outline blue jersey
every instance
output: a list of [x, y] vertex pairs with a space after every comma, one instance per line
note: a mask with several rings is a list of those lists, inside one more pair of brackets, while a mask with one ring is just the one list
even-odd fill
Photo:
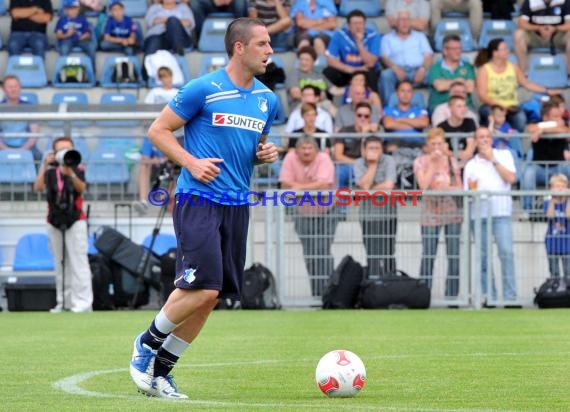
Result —
[[[545, 238], [545, 242], [547, 253], [551, 255], [565, 255], [570, 254], [570, 219], [566, 217], [566, 209], [568, 200], [566, 200], [561, 203], [556, 203], [554, 206], [554, 217], [549, 219]], [[544, 212], [546, 213], [551, 200], [546, 200], [544, 203]]]
[[[354, 38], [346, 26], [336, 31], [332, 37], [328, 46], [327, 53], [329, 55], [340, 60], [341, 62], [353, 67], [364, 66], [364, 61], [359, 50]], [[366, 28], [362, 43], [366, 50], [374, 55], [379, 56], [380, 52], [381, 35], [373, 30], [368, 28]], [[379, 62], [373, 67], [379, 68]]]
[[54, 30], [54, 32], [60, 31], [66, 34], [71, 28], [75, 28], [75, 32], [71, 38], [74, 40], [78, 40], [84, 33], [91, 33], [91, 29], [88, 20], [83, 16], [78, 16], [74, 18], [71, 18], [65, 15], [63, 15], [58, 21]]
[[113, 37], [124, 38], [129, 38], [132, 32], [136, 32], [136, 25], [129, 16], [124, 16], [122, 21], [118, 21], [111, 17], [108, 18], [103, 33], [109, 35]]
[[194, 178], [188, 170], [183, 168], [177, 183], [177, 193], [201, 195], [205, 198], [209, 198], [215, 203], [229, 205], [245, 204], [244, 194], [249, 190], [258, 143], [262, 134], [268, 134], [277, 110], [277, 98], [273, 92], [255, 78], [252, 89], [242, 89], [233, 84], [225, 69], [220, 69], [191, 81], [181, 88], [174, 98], [170, 101], [169, 106], [177, 115], [186, 121], [184, 128], [184, 148], [196, 158], [222, 158], [224, 162], [216, 164], [222, 171], [212, 182], [205, 184]]

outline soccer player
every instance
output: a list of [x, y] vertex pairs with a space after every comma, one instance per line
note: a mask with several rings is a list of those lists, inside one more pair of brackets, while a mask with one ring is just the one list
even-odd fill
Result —
[[[248, 191], [254, 163], [273, 163], [278, 157], [277, 146], [264, 142], [276, 114], [277, 100], [274, 93], [253, 77], [265, 72], [272, 50], [267, 29], [259, 19], [239, 18], [230, 23], [225, 34], [225, 45], [229, 58], [228, 66], [191, 81], [183, 87], [152, 124], [148, 132], [149, 139], [169, 158], [183, 167], [177, 185], [177, 196], [173, 216], [178, 248], [175, 283], [176, 288], [147, 330], [136, 337], [130, 368], [131, 377], [141, 392], [151, 396], [174, 399], [187, 399], [187, 395], [179, 393], [170, 373], [182, 353], [197, 336], [220, 298], [239, 298], [245, 259], [249, 214], [249, 206], [240, 194]], [[178, 143], [173, 132], [184, 126], [183, 147]]]

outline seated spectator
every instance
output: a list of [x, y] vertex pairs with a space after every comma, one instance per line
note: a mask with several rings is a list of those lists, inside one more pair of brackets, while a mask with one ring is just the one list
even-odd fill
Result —
[[480, 34], [483, 18], [483, 6], [481, 0], [431, 0], [429, 1], [431, 8], [431, 26], [434, 31], [441, 19], [443, 12], [457, 12], [468, 13], [471, 32], [474, 39], [478, 39]]
[[[27, 138], [23, 137], [11, 137], [10, 134], [23, 133], [31, 133], [35, 134], [39, 133], [39, 125], [34, 123], [30, 123], [26, 121], [2, 121], [0, 124], [0, 132], [5, 135], [0, 140], [0, 150], [7, 149], [31, 150], [35, 160], [40, 162], [42, 154], [36, 145], [38, 139], [35, 136]], [[3, 85], [4, 97], [0, 103], [12, 106], [30, 104], [26, 101], [21, 99], [21, 85], [17, 76], [9, 75], [4, 78]]]
[[49, 47], [46, 31], [47, 25], [53, 19], [53, 10], [51, 0], [11, 0], [9, 10], [11, 21], [10, 31], [7, 48], [9, 56], [22, 54], [25, 48], [30, 47], [33, 55], [42, 57], [45, 61], [45, 53]]
[[86, 17], [79, 15], [79, 0], [65, 0], [63, 4], [64, 6], [64, 13], [57, 22], [55, 29], [55, 36], [57, 40], [56, 49], [61, 56], [67, 56], [72, 52], [73, 48], [78, 47], [89, 57], [95, 70], [96, 56], [95, 56], [97, 44], [93, 37], [91, 27]]
[[[366, 201], [359, 208], [359, 219], [362, 230], [362, 235], [367, 257], [368, 276], [376, 277], [394, 273], [397, 268], [395, 256], [395, 243], [397, 228], [397, 209], [395, 204], [387, 204], [381, 207], [376, 206], [370, 201]], [[356, 185], [359, 189], [375, 191], [389, 191], [394, 189], [396, 180], [396, 166], [394, 161], [391, 157], [383, 153], [382, 140], [374, 135], [365, 139], [363, 145], [362, 156], [354, 162], [353, 170], [355, 177]], [[378, 203], [383, 199], [377, 199]]]
[[297, 49], [307, 46], [313, 46], [318, 56], [325, 55], [328, 43], [336, 27], [337, 8], [332, 0], [296, 0], [293, 5], [290, 15], [295, 24], [295, 30], [294, 43]]
[[[327, 131], [321, 129], [316, 126], [317, 113], [318, 109], [315, 103], [306, 102], [301, 104], [300, 109], [302, 118], [304, 123], [302, 127], [293, 131], [293, 133], [301, 133], [307, 136], [310, 136], [316, 133], [327, 133]], [[288, 138], [288, 144], [287, 151], [295, 151], [298, 138]], [[325, 143], [326, 148], [325, 153], [330, 154], [331, 139], [325, 139]], [[321, 146], [323, 144], [318, 144]]]
[[292, 35], [291, 26], [292, 28], [292, 20], [289, 15], [291, 6], [290, 0], [249, 0], [249, 17], [260, 19], [266, 26], [271, 39], [271, 46], [274, 48], [289, 49]]
[[[570, 178], [570, 165], [565, 160], [565, 152], [567, 149], [568, 138], [562, 138], [548, 137], [549, 134], [565, 134], [570, 133], [570, 128], [564, 124], [561, 109], [554, 103], [549, 101], [544, 103], [541, 110], [542, 120], [540, 123], [528, 125], [527, 132], [531, 134], [532, 150], [532, 162], [527, 163], [523, 173], [521, 189], [529, 191], [536, 190], [537, 185], [542, 185], [546, 184], [551, 176], [558, 173], [562, 173], [568, 178]], [[520, 217], [524, 219], [528, 217], [528, 213], [534, 210], [533, 198], [526, 195], [523, 199], [523, 209], [527, 214]]]
[[160, 67], [157, 74], [158, 78], [162, 84], [162, 86], [153, 88], [149, 91], [145, 98], [144, 103], [149, 104], [165, 104], [169, 102], [176, 94], [178, 92], [178, 88], [173, 87], [173, 75], [172, 70], [168, 67]]
[[304, 86], [309, 85], [316, 87], [321, 91], [320, 98], [321, 100], [326, 98], [326, 93], [330, 86], [329, 80], [319, 71], [315, 70], [315, 63], [317, 59], [317, 55], [313, 47], [307, 46], [297, 50], [298, 67], [294, 67], [291, 72], [287, 74], [286, 83], [289, 94], [289, 101], [290, 107], [293, 107], [301, 101], [301, 90]]
[[431, 113], [438, 105], [448, 102], [451, 86], [457, 83], [462, 83], [465, 87], [467, 95], [467, 106], [473, 106], [471, 95], [474, 91], [475, 83], [475, 73], [473, 65], [462, 58], [462, 49], [460, 36], [454, 35], [448, 35], [443, 40], [443, 49], [442, 53], [443, 57], [431, 65], [428, 72], [428, 83], [430, 88], [428, 109]]
[[558, 94], [558, 90], [549, 89], [528, 80], [519, 67], [508, 60], [509, 54], [508, 46], [502, 38], [496, 38], [489, 42], [487, 49], [483, 49], [476, 58], [476, 67], [478, 67], [476, 78], [476, 86], [481, 105], [479, 110], [481, 126], [487, 126], [491, 106], [500, 105], [507, 110], [507, 120], [515, 129], [522, 133], [525, 129], [527, 120], [524, 112], [520, 107], [517, 89], [521, 86], [532, 92], [547, 94], [551, 95]]
[[129, 56], [135, 55], [137, 44], [137, 27], [131, 17], [125, 15], [125, 11], [124, 6], [120, 0], [113, 0], [109, 5], [109, 15], [105, 23], [102, 40], [100, 44], [100, 49], [104, 51], [113, 52], [122, 52]]
[[387, 0], [385, 4], [385, 14], [389, 25], [391, 29], [396, 29], [397, 13], [400, 11], [407, 11], [410, 15], [410, 24], [412, 29], [422, 32], [427, 32], [430, 16], [430, 9], [429, 2], [425, 0]]
[[[432, 113], [431, 120], [431, 125], [437, 125], [444, 121], [448, 119], [451, 114], [449, 108], [448, 100], [437, 105], [434, 109]], [[455, 96], [463, 97], [467, 101], [468, 94], [467, 92], [467, 88], [463, 82], [454, 82], [450, 87], [449, 91], [449, 95], [448, 99]], [[467, 107], [467, 111], [465, 117], [472, 118], [477, 124], [477, 114], [469, 107]]]
[[544, 47], [552, 49], [556, 47], [564, 49], [566, 56], [567, 73], [570, 73], [570, 0], [552, 0], [548, 1], [542, 0], [524, 0], [522, 4], [514, 36], [515, 55], [517, 56], [519, 66], [524, 74], [527, 70], [527, 57], [529, 48]]
[[175, 0], [162, 0], [161, 4], [153, 4], [147, 11], [145, 18], [146, 25], [145, 54], [152, 54], [159, 50], [172, 50], [175, 54], [184, 55], [184, 49], [192, 46], [192, 31], [196, 24], [192, 10], [184, 3], [177, 4]]
[[[315, 123], [316, 127], [328, 133], [333, 133], [333, 121], [331, 115], [324, 109], [318, 106], [320, 90], [314, 86], [307, 85], [302, 88], [301, 103], [312, 103], [317, 105], [317, 117]], [[302, 117], [300, 108], [296, 107], [290, 114], [285, 129], [286, 133], [291, 133], [298, 129], [302, 128], [305, 125]]]
[[180, 2], [183, 4], [188, 2], [192, 11], [195, 21], [196, 26], [195, 27], [196, 38], [199, 39], [203, 23], [208, 16], [213, 13], [226, 12], [232, 14], [234, 18], [247, 17], [248, 13], [248, 7], [247, 0], [189, 0], [185, 2]]
[[415, 86], [421, 86], [426, 84], [428, 70], [431, 65], [433, 56], [433, 52], [425, 34], [411, 29], [410, 24], [410, 14], [406, 11], [401, 11], [397, 13], [396, 28], [388, 33], [382, 38], [380, 55], [383, 65], [387, 68], [381, 72], [381, 81], [380, 90], [382, 94], [382, 99], [385, 103], [389, 102], [390, 95], [394, 92], [397, 83], [406, 80], [410, 82]]
[[[349, 99], [350, 97], [350, 103], [344, 104], [337, 111], [335, 118], [335, 130], [339, 131], [344, 127], [349, 126], [354, 124], [355, 116], [355, 110], [358, 103], [365, 102], [370, 103], [368, 94], [364, 85], [355, 84], [350, 89]], [[373, 124], [374, 132], [378, 131], [381, 114], [377, 111], [376, 107], [371, 105], [372, 109], [371, 122]]]
[[[304, 258], [309, 277], [312, 295], [321, 297], [328, 277], [334, 272], [334, 261], [331, 251], [331, 246], [334, 239], [338, 219], [335, 213], [335, 206], [327, 206], [321, 205], [329, 202], [326, 196], [319, 196], [323, 200], [313, 199], [314, 205], [306, 201], [295, 208], [293, 217], [295, 230], [302, 244]], [[316, 140], [311, 137], [304, 137], [297, 141], [295, 151], [288, 152], [284, 158], [279, 179], [282, 188], [298, 191], [330, 190], [335, 187], [334, 165], [329, 155], [320, 151]]]
[[337, 87], [343, 87], [349, 84], [353, 75], [357, 72], [361, 72], [366, 76], [367, 84], [375, 91], [377, 91], [380, 66], [378, 59], [381, 36], [376, 31], [366, 27], [366, 18], [363, 12], [359, 10], [352, 10], [347, 17], [347, 25], [334, 33], [330, 42], [326, 53], [328, 66], [323, 70], [323, 74]]
[[467, 108], [465, 98], [456, 96], [449, 99], [449, 104], [451, 116], [446, 120], [436, 126], [442, 129], [447, 133], [469, 133], [469, 137], [453, 138], [447, 137], [446, 141], [452, 153], [458, 153], [458, 158], [463, 164], [474, 156], [475, 147], [475, 143], [473, 135], [477, 127], [473, 119], [466, 117]]
[[382, 108], [383, 107], [382, 102], [378, 93], [371, 89], [367, 83], [367, 78], [364, 72], [355, 72], [352, 77], [350, 83], [346, 89], [343, 100], [343, 104], [351, 103], [350, 92], [351, 87], [357, 85], [365, 87], [366, 93], [366, 99], [369, 104], [374, 108], [377, 113], [381, 116], [383, 111]]

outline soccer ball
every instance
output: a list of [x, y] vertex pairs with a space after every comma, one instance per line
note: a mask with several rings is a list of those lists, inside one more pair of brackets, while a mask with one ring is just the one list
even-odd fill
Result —
[[322, 357], [318, 363], [316, 369], [316, 382], [320, 390], [329, 397], [355, 397], [365, 385], [366, 377], [366, 373], [364, 365], [360, 358], [355, 354], [347, 350], [333, 350]]

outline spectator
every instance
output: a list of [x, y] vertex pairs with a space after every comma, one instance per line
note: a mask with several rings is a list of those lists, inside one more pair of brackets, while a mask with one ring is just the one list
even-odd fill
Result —
[[468, 13], [471, 32], [474, 39], [479, 39], [483, 18], [483, 6], [481, 0], [430, 0], [431, 10], [431, 26], [433, 31], [435, 29], [440, 21], [441, 21], [442, 13], [447, 12], [457, 12]]
[[293, 5], [290, 15], [294, 22], [296, 30], [294, 43], [297, 49], [307, 46], [313, 46], [318, 56], [325, 55], [328, 43], [336, 27], [337, 8], [332, 0], [296, 0]]
[[430, 16], [430, 9], [429, 2], [425, 0], [387, 0], [385, 4], [385, 13], [389, 25], [391, 29], [395, 29], [397, 22], [397, 13], [400, 11], [407, 11], [410, 15], [410, 24], [412, 29], [422, 32], [427, 32]]
[[366, 27], [366, 18], [363, 12], [359, 10], [352, 10], [347, 17], [347, 26], [336, 31], [333, 35], [327, 50], [327, 62], [328, 66], [323, 70], [323, 74], [337, 87], [343, 87], [349, 84], [353, 75], [357, 72], [362, 72], [366, 76], [367, 84], [371, 86], [374, 91], [377, 91], [380, 66], [378, 59], [380, 51], [380, 44], [381, 36], [373, 29]]
[[[344, 127], [349, 126], [354, 124], [355, 116], [354, 114], [357, 104], [361, 102], [366, 102], [370, 104], [369, 99], [370, 95], [367, 91], [365, 85], [359, 84], [354, 84], [350, 89], [349, 95], [350, 103], [343, 104], [338, 110], [335, 117], [335, 130], [339, 131]], [[372, 109], [371, 122], [373, 125], [373, 132], [378, 131], [379, 122], [382, 114], [377, 111], [376, 107], [371, 105]]]
[[[295, 230], [302, 244], [306, 267], [308, 272], [313, 296], [321, 296], [324, 290], [325, 282], [334, 270], [334, 261], [331, 251], [331, 245], [333, 241], [338, 220], [334, 212], [335, 206], [321, 206], [331, 200], [319, 195], [319, 199], [313, 199], [314, 204], [306, 201], [295, 209], [294, 222]], [[282, 188], [298, 191], [327, 190], [333, 189], [335, 185], [334, 166], [330, 156], [320, 151], [316, 140], [311, 137], [303, 137], [296, 142], [296, 150], [287, 153], [284, 159], [279, 179]]]
[[193, 14], [196, 24], [195, 31], [197, 40], [200, 37], [202, 26], [205, 20], [210, 14], [215, 13], [226, 12], [231, 13], [234, 18], [245, 17], [248, 15], [248, 7], [247, 0], [189, 0], [188, 2]]
[[192, 31], [196, 25], [192, 10], [186, 4], [182, 3], [177, 4], [175, 0], [162, 0], [160, 4], [153, 4], [147, 11], [145, 18], [146, 25], [145, 54], [152, 54], [159, 50], [172, 50], [175, 54], [184, 55], [185, 49], [192, 46]]
[[560, 271], [559, 260], [562, 265], [563, 272], [566, 284], [570, 284], [570, 205], [568, 187], [568, 178], [562, 174], [556, 174], [550, 178], [550, 190], [556, 193], [544, 202], [544, 212], [548, 221], [548, 225], [545, 240], [550, 276], [554, 278], [560, 278]]
[[[316, 123], [318, 108], [315, 103], [306, 102], [301, 104], [300, 109], [301, 115], [304, 123], [302, 128], [297, 129], [292, 132], [295, 133], [301, 133], [307, 136], [310, 136], [316, 133], [327, 133], [326, 131], [317, 127]], [[295, 151], [298, 139], [296, 138], [289, 138], [287, 151]], [[331, 139], [325, 139], [325, 144], [326, 148], [325, 153], [330, 155]]]
[[109, 16], [106, 21], [103, 32], [103, 38], [100, 44], [100, 49], [104, 51], [115, 52], [122, 52], [129, 56], [135, 55], [137, 46], [142, 46], [137, 44], [137, 26], [130, 16], [125, 15], [125, 9], [123, 3], [119, 0], [112, 0], [109, 6]]
[[[436, 127], [442, 128], [446, 133], [474, 133], [477, 127], [473, 119], [466, 117], [467, 108], [465, 99], [458, 96], [449, 98], [449, 104], [451, 116]], [[473, 157], [475, 149], [475, 143], [472, 134], [466, 137], [456, 138], [447, 138], [446, 140], [452, 153], [458, 153], [462, 165]]]
[[[568, 139], [564, 137], [559, 138], [553, 137], [548, 137], [549, 134], [565, 134], [570, 133], [570, 128], [563, 123], [562, 112], [556, 103], [549, 101], [544, 103], [541, 111], [542, 121], [538, 123], [528, 125], [527, 132], [531, 135], [532, 149], [532, 161], [527, 164], [523, 173], [521, 189], [529, 191], [536, 190], [537, 184], [545, 185], [551, 175], [562, 173], [570, 179], [570, 165], [565, 160], [565, 152], [567, 148]], [[521, 217], [523, 220], [528, 218], [528, 213], [533, 210], [533, 202], [532, 197], [526, 196], [523, 199], [523, 208], [525, 212]]]
[[556, 104], [562, 112], [563, 114], [562, 116], [564, 121], [567, 126], [570, 125], [570, 113], [567, 107], [566, 108], [565, 100], [562, 94], [557, 94], [550, 97], [550, 100]]
[[570, 73], [570, 0], [532, 0], [524, 0], [521, 7], [520, 15], [518, 19], [517, 28], [514, 33], [514, 39], [515, 53], [517, 57], [519, 66], [524, 74], [527, 70], [527, 57], [529, 48], [544, 47], [554, 50], [555, 47], [565, 49], [567, 73]]
[[350, 83], [346, 89], [344, 95], [343, 104], [351, 103], [350, 93], [351, 87], [357, 85], [365, 87], [365, 96], [366, 100], [374, 109], [381, 117], [382, 113], [382, 102], [378, 93], [373, 90], [368, 84], [366, 74], [363, 72], [355, 72], [352, 76]]
[[[338, 185], [342, 188], [352, 187], [353, 181], [353, 175], [352, 171], [355, 160], [361, 157], [362, 145], [362, 138], [358, 137], [342, 137], [335, 140], [334, 146], [333, 157], [337, 173]], [[370, 104], [366, 102], [358, 102], [355, 107], [353, 124], [344, 127], [340, 129], [340, 133], [350, 133], [371, 134], [377, 131], [377, 123], [372, 122], [372, 108]]]
[[[301, 102], [306, 103], [307, 102], [317, 104], [317, 116], [315, 124], [317, 128], [324, 130], [328, 133], [333, 133], [333, 121], [331, 115], [325, 110], [318, 106], [320, 90], [314, 86], [310, 85], [307, 85], [302, 88]], [[286, 133], [291, 133], [298, 129], [302, 128], [304, 124], [300, 108], [296, 107], [290, 114], [285, 129]]]
[[[39, 162], [43, 156], [36, 145], [38, 138], [34, 136], [26, 138], [24, 137], [10, 137], [11, 134], [24, 133], [39, 134], [39, 125], [34, 123], [30, 123], [26, 121], [4, 121], [0, 123], [0, 128], [4, 136], [0, 141], [0, 150], [9, 149], [31, 150], [35, 160]], [[4, 78], [3, 85], [4, 97], [0, 103], [12, 106], [29, 104], [29, 102], [21, 99], [21, 85], [18, 77], [13, 75], [9, 75]]]
[[162, 86], [151, 89], [146, 96], [144, 102], [146, 104], [165, 104], [169, 102], [176, 94], [178, 92], [178, 88], [173, 87], [173, 75], [172, 70], [168, 67], [163, 66], [158, 69], [157, 76], [162, 84]]
[[57, 40], [56, 46], [58, 53], [62, 56], [68, 56], [75, 47], [79, 47], [90, 59], [94, 69], [96, 61], [95, 53], [97, 45], [96, 41], [92, 36], [92, 31], [89, 23], [84, 16], [79, 15], [79, 10], [80, 4], [79, 0], [65, 0], [63, 4], [64, 6], [64, 14], [59, 19], [55, 28], [55, 36]]
[[[446, 120], [450, 117], [451, 113], [450, 112], [448, 101], [450, 97], [457, 96], [463, 97], [465, 100], [468, 97], [467, 88], [464, 83], [460, 82], [453, 82], [450, 87], [448, 100], [443, 103], [437, 105], [432, 112], [431, 123], [433, 125], [437, 125]], [[465, 117], [473, 119], [477, 124], [477, 115], [472, 109], [468, 107]]]
[[49, 47], [48, 40], [46, 33], [47, 25], [53, 19], [53, 10], [51, 0], [10, 0], [9, 12], [12, 19], [7, 49], [9, 55], [20, 55], [26, 47], [31, 48], [32, 55], [41, 56], [45, 61], [45, 53]]
[[315, 70], [315, 64], [317, 59], [317, 55], [313, 47], [308, 46], [298, 49], [296, 53], [298, 62], [298, 66], [294, 67], [291, 72], [287, 74], [287, 87], [289, 94], [290, 106], [292, 107], [301, 101], [301, 91], [304, 86], [309, 85], [316, 87], [320, 90], [320, 100], [325, 99], [326, 93], [330, 86], [329, 80], [319, 71]]
[[410, 14], [406, 11], [397, 12], [396, 28], [387, 34], [382, 38], [380, 55], [383, 64], [386, 68], [381, 74], [381, 83], [380, 90], [382, 94], [382, 100], [387, 104], [391, 95], [394, 91], [398, 82], [405, 80], [409, 81], [415, 86], [421, 86], [426, 84], [427, 79], [426, 74], [432, 62], [433, 52], [429, 44], [429, 41], [424, 33], [411, 29], [410, 24]]
[[[471, 226], [472, 231], [478, 230], [481, 240], [480, 261], [481, 287], [483, 297], [489, 298], [488, 293], [488, 277], [492, 283], [491, 299], [495, 301], [497, 297], [492, 268], [487, 267], [488, 260], [487, 253], [492, 250], [491, 240], [486, 233], [492, 233], [496, 243], [501, 264], [503, 300], [512, 304], [517, 295], [513, 251], [513, 243], [511, 222], [512, 208], [512, 197], [508, 195], [492, 195], [488, 197], [481, 196], [478, 202], [472, 202], [470, 206]], [[491, 192], [504, 192], [509, 191], [516, 178], [516, 173], [513, 159], [509, 151], [492, 148], [493, 138], [489, 129], [484, 127], [479, 127], [475, 133], [475, 140], [477, 151], [477, 155], [467, 163], [464, 169], [463, 178], [464, 189]], [[476, 228], [477, 217], [480, 217], [480, 226]], [[489, 223], [492, 228], [487, 229]]]
[[[427, 284], [431, 289], [433, 278], [433, 270], [441, 230], [444, 229], [448, 262], [445, 295], [449, 297], [457, 296], [459, 291], [459, 275], [460, 237], [462, 217], [461, 198], [448, 196], [428, 196], [423, 197], [421, 205], [421, 220], [422, 254], [420, 269], [420, 278], [427, 280]], [[463, 187], [460, 168], [446, 142], [444, 129], [438, 128], [433, 128], [428, 131], [426, 139], [425, 153], [414, 160], [414, 172], [418, 188], [422, 190], [424, 195], [430, 191], [461, 191]]]
[[524, 158], [524, 151], [520, 137], [511, 136], [515, 131], [506, 120], [506, 110], [500, 106], [492, 106], [489, 124], [489, 128], [495, 137], [493, 144], [493, 148], [509, 150], [514, 160], [517, 173], [517, 183], [520, 179], [522, 170], [522, 162]]
[[[363, 242], [366, 250], [368, 271], [368, 276], [380, 276], [394, 273], [397, 267], [395, 257], [395, 243], [397, 227], [397, 210], [395, 205], [389, 203], [382, 207], [376, 206], [370, 201], [366, 201], [359, 208], [359, 218], [362, 229]], [[365, 139], [363, 145], [362, 156], [354, 162], [353, 170], [357, 187], [364, 190], [375, 191], [389, 191], [394, 188], [396, 179], [396, 166], [394, 161], [390, 156], [383, 154], [382, 140], [374, 135]], [[383, 200], [376, 198], [377, 204]]]
[[273, 49], [277, 49], [288, 50], [290, 46], [292, 33], [291, 29], [292, 25], [292, 20], [289, 15], [291, 6], [290, 0], [249, 0], [249, 17], [254, 18], [259, 18], [266, 26], [271, 38], [271, 44]]
[[499, 37], [490, 41], [486, 49], [482, 50], [476, 58], [477, 73], [476, 78], [476, 86], [481, 105], [479, 111], [481, 125], [487, 126], [491, 106], [496, 105], [504, 107], [507, 111], [507, 120], [515, 129], [522, 133], [525, 129], [527, 120], [524, 112], [520, 107], [517, 89], [521, 86], [532, 92], [549, 94], [550, 95], [559, 93], [558, 90], [549, 89], [528, 80], [519, 67], [508, 60], [509, 54], [508, 46], [504, 40]]
[[428, 83], [430, 87], [428, 110], [432, 113], [437, 106], [448, 101], [451, 87], [456, 83], [460, 83], [464, 85], [466, 90], [467, 106], [473, 106], [471, 95], [474, 91], [475, 83], [475, 74], [474, 67], [467, 61], [462, 58], [462, 50], [460, 37], [456, 35], [448, 35], [443, 40], [443, 48], [442, 52], [443, 58], [439, 59], [430, 66], [428, 73]]

